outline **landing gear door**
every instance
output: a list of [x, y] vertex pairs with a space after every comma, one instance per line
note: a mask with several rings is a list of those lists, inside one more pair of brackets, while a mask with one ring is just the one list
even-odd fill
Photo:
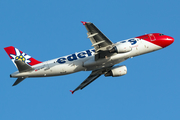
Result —
[[156, 39], [154, 35], [152, 34], [148, 34], [151, 41], [155, 41]]

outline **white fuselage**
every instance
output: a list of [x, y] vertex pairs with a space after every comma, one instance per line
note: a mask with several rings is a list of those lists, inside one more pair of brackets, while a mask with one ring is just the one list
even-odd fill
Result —
[[[135, 42], [131, 43], [131, 46], [132, 50], [128, 52], [122, 53], [115, 53], [110, 57], [100, 59], [96, 61], [95, 60], [95, 49], [91, 49], [84, 51], [83, 51], [66, 56], [65, 56], [51, 60], [32, 66], [35, 69], [32, 71], [19, 73], [18, 71], [10, 75], [13, 77], [41, 77], [54, 76], [70, 74], [75, 72], [82, 71], [86, 71], [99, 69], [107, 67], [113, 66], [116, 64], [120, 63], [129, 58], [137, 56], [143, 54], [151, 52], [163, 48], [159, 46], [145, 40], [137, 38], [132, 38]], [[129, 42], [130, 39], [126, 40], [124, 40], [116, 43], [113, 45], [122, 44], [128, 42]]]

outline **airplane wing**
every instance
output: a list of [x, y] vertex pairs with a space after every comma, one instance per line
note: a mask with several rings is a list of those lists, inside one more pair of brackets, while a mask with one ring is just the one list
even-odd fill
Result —
[[72, 91], [71, 89], [70, 91], [72, 94], [76, 91], [80, 89], [81, 89], [81, 90], [92, 82], [96, 79], [102, 75], [103, 74], [93, 74], [93, 70], [92, 72], [89, 76], [89, 77], [84, 80], [76, 89]]
[[96, 60], [100, 59], [101, 58], [105, 58], [105, 57], [113, 54], [108, 52], [110, 51], [108, 50], [112, 49], [113, 45], [113, 42], [112, 42], [97, 28], [93, 23], [89, 22], [82, 22], [85, 26], [88, 32], [87, 31], [88, 38], [89, 38], [91, 42], [93, 47], [94, 47], [96, 52], [95, 59]]
[[109, 68], [105, 68], [97, 70], [92, 71], [91, 74], [87, 77], [89, 78], [87, 78], [74, 90], [72, 91], [71, 89], [70, 91], [72, 94], [76, 91], [81, 89], [82, 90], [84, 88], [99, 77], [107, 71], [109, 71], [111, 67], [107, 67]]

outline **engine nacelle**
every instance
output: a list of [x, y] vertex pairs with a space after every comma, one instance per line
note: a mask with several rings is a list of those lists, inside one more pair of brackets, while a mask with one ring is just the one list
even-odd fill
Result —
[[119, 53], [123, 53], [128, 52], [132, 50], [131, 45], [131, 43], [129, 42], [125, 42], [127, 43], [121, 43], [113, 47], [110, 51], [112, 53], [116, 53], [114, 52]]
[[105, 76], [109, 76], [116, 77], [121, 76], [127, 74], [127, 67], [125, 66], [116, 66], [118, 67], [114, 67], [109, 71], [105, 74]]

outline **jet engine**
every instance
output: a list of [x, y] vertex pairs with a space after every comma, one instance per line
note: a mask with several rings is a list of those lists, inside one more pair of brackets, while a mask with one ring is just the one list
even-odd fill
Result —
[[131, 45], [131, 43], [129, 42], [125, 42], [127, 43], [121, 43], [113, 47], [110, 51], [110, 53], [116, 53], [114, 52], [119, 53], [123, 53], [128, 52], [132, 50]]
[[127, 67], [125, 66], [116, 66], [118, 67], [114, 67], [109, 71], [105, 74], [105, 76], [109, 76], [116, 77], [121, 76], [127, 74]]

